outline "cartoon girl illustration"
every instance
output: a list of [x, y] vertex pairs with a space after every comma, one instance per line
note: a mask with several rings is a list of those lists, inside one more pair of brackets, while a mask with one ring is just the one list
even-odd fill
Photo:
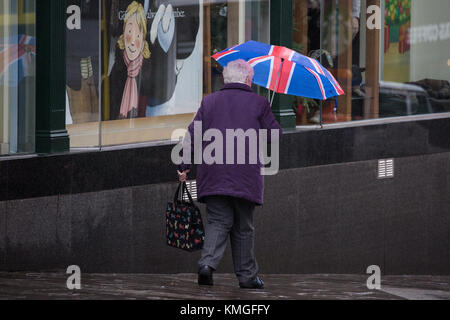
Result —
[[124, 62], [127, 68], [127, 74], [128, 76], [125, 85], [120, 110], [120, 118], [127, 118], [129, 114], [133, 117], [133, 114], [137, 113], [138, 103], [139, 97], [136, 79], [140, 72], [143, 63], [143, 59], [149, 59], [151, 54], [150, 52], [148, 43], [145, 39], [147, 32], [147, 24], [146, 15], [143, 6], [134, 0], [127, 8], [123, 28], [123, 33], [117, 41], [120, 50], [123, 50], [123, 56]]

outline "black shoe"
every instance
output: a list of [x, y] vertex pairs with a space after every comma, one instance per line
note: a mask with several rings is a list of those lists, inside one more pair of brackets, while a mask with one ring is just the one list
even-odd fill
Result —
[[240, 288], [247, 289], [264, 289], [264, 283], [259, 277], [255, 277], [255, 278], [244, 283], [239, 283]]
[[213, 271], [214, 271], [211, 267], [207, 266], [201, 266], [198, 272], [198, 283], [199, 285], [208, 286], [213, 286]]

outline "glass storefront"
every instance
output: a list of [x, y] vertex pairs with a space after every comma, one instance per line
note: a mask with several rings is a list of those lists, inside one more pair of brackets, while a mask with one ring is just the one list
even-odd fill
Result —
[[[102, 1], [68, 0], [68, 6], [73, 17], [68, 24], [67, 55], [67, 125], [73, 148], [79, 147], [106, 146], [169, 139], [175, 129], [186, 128], [193, 118], [204, 95], [220, 89], [223, 83], [220, 67], [210, 59], [211, 55], [229, 46], [252, 39], [269, 43], [270, 23], [269, 0], [197, 1], [191, 0], [169, 1], [122, 0]], [[77, 12], [80, 18], [76, 21]]]
[[324, 101], [296, 98], [294, 105], [298, 125], [328, 123], [450, 112], [450, 20], [448, 14], [450, 10], [450, 2], [446, 0], [350, 0], [316, 1], [294, 0], [294, 44], [301, 49], [303, 53], [319, 60], [336, 78], [346, 94], [342, 96]]
[[100, 36], [101, 27], [100, 20], [100, 1], [72, 0], [67, 0], [67, 7], [66, 74], [66, 125], [70, 136], [72, 147], [94, 147], [99, 146], [101, 100], [99, 87], [100, 71], [102, 60], [100, 56], [101, 49]]
[[[285, 109], [275, 111], [282, 116], [295, 117], [297, 126], [304, 126], [409, 116], [450, 113], [450, 19], [450, 0], [285, 0], [156, 0], [67, 0], [66, 21], [67, 34], [66, 47], [66, 124], [72, 148], [100, 147], [170, 139], [174, 130], [187, 127], [193, 118], [204, 96], [220, 89], [223, 84], [220, 67], [210, 56], [231, 46], [250, 40], [271, 43], [271, 34], [292, 34], [291, 48], [318, 61], [333, 74], [344, 91], [344, 95], [323, 101], [294, 96], [291, 100], [273, 100]], [[36, 65], [35, 0], [1, 0], [0, 5], [1, 14], [0, 133], [1, 154], [35, 152], [35, 71]], [[285, 25], [269, 22], [277, 10], [293, 21], [293, 30], [284, 30]], [[268, 96], [267, 90], [254, 86], [256, 93]], [[279, 9], [286, 5], [293, 10]]]
[[0, 155], [33, 152], [35, 147], [35, 56], [36, 52], [35, 39], [35, 0], [1, 0], [0, 5]]
[[[80, 19], [68, 19], [67, 86], [68, 127], [72, 147], [106, 146], [169, 139], [175, 129], [187, 127], [198, 109], [203, 96], [220, 89], [222, 85], [221, 68], [210, 56], [233, 45], [252, 40], [270, 43], [270, 0], [195, 1], [191, 0], [170, 1], [120, 0], [102, 1], [68, 0], [73, 17], [78, 11]], [[342, 96], [323, 101], [293, 96], [293, 108], [298, 126], [445, 112], [450, 112], [450, 55], [450, 22], [447, 14], [450, 10], [450, 1], [444, 0], [292, 0], [293, 37], [292, 48], [321, 62], [335, 77], [345, 92]], [[254, 87], [259, 94], [267, 94], [262, 88]]]

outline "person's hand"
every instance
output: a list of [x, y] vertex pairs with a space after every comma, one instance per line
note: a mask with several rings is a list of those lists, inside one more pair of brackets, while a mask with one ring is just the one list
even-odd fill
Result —
[[182, 172], [181, 173], [178, 169], [177, 173], [178, 171], [179, 182], [182, 183], [187, 181], [187, 175], [190, 171], [191, 170], [186, 170]]

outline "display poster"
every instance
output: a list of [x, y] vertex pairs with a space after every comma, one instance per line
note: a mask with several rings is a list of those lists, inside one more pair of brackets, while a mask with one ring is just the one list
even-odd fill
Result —
[[409, 31], [411, 27], [411, 0], [385, 0], [385, 16], [384, 39], [384, 81], [402, 82], [406, 82], [410, 81], [410, 52]]
[[[68, 0], [68, 12], [75, 12], [79, 6], [81, 21], [68, 23], [67, 51], [68, 61], [68, 106], [74, 122], [94, 121], [98, 116], [98, 94], [98, 70], [101, 69], [101, 79], [102, 117], [103, 121], [189, 113], [193, 113], [198, 110], [202, 96], [202, 35], [200, 31], [200, 1], [188, 0], [138, 0], [134, 1], [126, 0], [96, 1], [80, 0]], [[99, 33], [99, 16], [101, 16], [103, 27]]]

